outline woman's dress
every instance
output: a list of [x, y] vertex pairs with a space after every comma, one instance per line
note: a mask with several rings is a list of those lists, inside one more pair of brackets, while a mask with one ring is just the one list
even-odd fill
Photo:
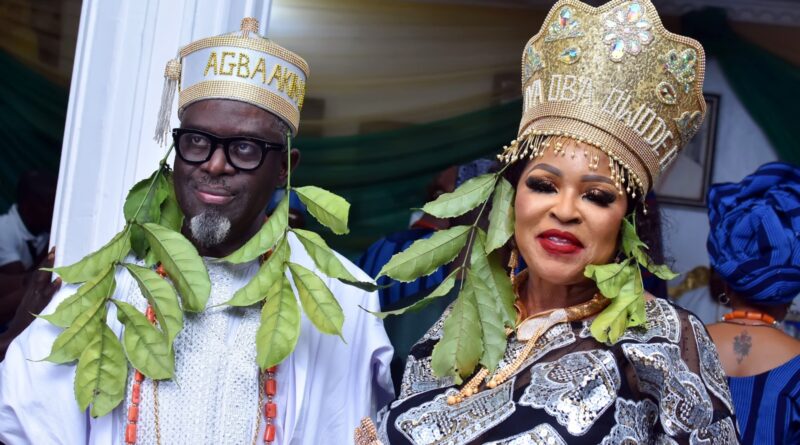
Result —
[[728, 377], [739, 425], [742, 444], [800, 444], [800, 355], [784, 364], [767, 372], [749, 377]]
[[[732, 401], [716, 350], [704, 327], [696, 317], [664, 300], [656, 299], [646, 303], [648, 328], [628, 329], [615, 345], [603, 345], [590, 336], [588, 321], [557, 324], [538, 339], [537, 346], [514, 375], [494, 389], [483, 388], [478, 393], [453, 406], [447, 404], [447, 397], [459, 391], [451, 378], [436, 378], [431, 371], [431, 352], [442, 334], [444, 314], [411, 350], [405, 370], [398, 399], [379, 414], [378, 432], [383, 444], [515, 444], [675, 444], [738, 444], [732, 409]], [[513, 360], [524, 346], [511, 335], [501, 367]]]

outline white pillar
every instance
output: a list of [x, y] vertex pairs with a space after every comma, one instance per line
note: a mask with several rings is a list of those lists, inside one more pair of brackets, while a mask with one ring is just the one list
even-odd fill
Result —
[[[180, 47], [197, 39], [238, 30], [242, 17], [255, 16], [261, 24], [261, 34], [266, 33], [272, 0], [83, 0], [63, 144], [51, 243], [57, 247], [56, 265], [72, 263], [105, 243], [124, 226], [122, 207], [128, 188], [154, 171], [166, 148], [158, 146], [152, 139], [162, 91], [164, 66], [168, 60], [175, 57]], [[177, 127], [176, 109], [171, 122]]]

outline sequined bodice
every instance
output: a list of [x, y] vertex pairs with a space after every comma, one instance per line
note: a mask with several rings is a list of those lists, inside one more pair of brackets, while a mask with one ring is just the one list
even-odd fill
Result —
[[[157, 389], [158, 420], [155, 413], [153, 383], [147, 378], [142, 385], [137, 444], [156, 444], [157, 424], [162, 444], [248, 444], [253, 441], [259, 409], [258, 400], [258, 372], [255, 359], [255, 337], [259, 322], [259, 307], [237, 308], [224, 305], [255, 271], [253, 264], [236, 266], [206, 261], [212, 285], [212, 290], [206, 310], [200, 313], [186, 313], [183, 329], [175, 339], [176, 363], [174, 380], [160, 382]], [[134, 285], [129, 294], [130, 302], [142, 311], [146, 306], [146, 301]], [[133, 379], [129, 377], [128, 394]]]
[[[447, 405], [447, 397], [458, 392], [451, 378], [437, 379], [431, 371], [431, 351], [441, 334], [442, 317], [412, 349], [405, 370], [399, 396], [379, 417], [379, 434], [385, 444], [515, 444], [640, 444], [663, 443], [729, 444], [737, 443], [730, 396], [714, 346], [701, 323], [694, 317], [662, 300], [647, 302], [648, 329], [629, 329], [614, 346], [600, 344], [591, 337], [588, 322], [564, 323], [555, 326], [539, 339], [533, 353], [509, 380], [493, 389], [486, 388], [456, 405]], [[524, 345], [511, 335], [501, 367], [515, 358]]]

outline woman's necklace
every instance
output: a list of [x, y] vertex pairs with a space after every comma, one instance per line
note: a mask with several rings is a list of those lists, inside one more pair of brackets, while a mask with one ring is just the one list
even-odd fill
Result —
[[[276, 432], [275, 419], [277, 415], [277, 406], [274, 400], [277, 392], [277, 383], [276, 378], [277, 366], [273, 366], [263, 372], [259, 372], [259, 380], [258, 384], [259, 398], [257, 409], [257, 418], [255, 431], [252, 444], [256, 445], [258, 441], [258, 434], [261, 425], [262, 413], [261, 407], [263, 402], [263, 416], [266, 420], [263, 442], [270, 445], [275, 439]], [[144, 380], [144, 375], [138, 370], [134, 370], [134, 382], [132, 386], [131, 397], [127, 414], [127, 423], [125, 433], [125, 445], [135, 445], [137, 441], [137, 431], [139, 412], [139, 405], [141, 398], [141, 384]], [[158, 380], [153, 380], [152, 384], [154, 401], [153, 406], [153, 411], [155, 426], [156, 444], [161, 445], [158, 397]], [[148, 304], [145, 314], [151, 325], [157, 323], [154, 309]], [[160, 264], [155, 271], [165, 280], [168, 276]], [[267, 259], [271, 251], [264, 254], [260, 259], [261, 264]]]
[[[526, 345], [513, 361], [508, 365], [497, 370], [486, 384], [489, 389], [494, 388], [504, 382], [518, 370], [534, 349], [539, 338], [551, 328], [557, 324], [579, 320], [595, 315], [610, 304], [610, 300], [596, 293], [591, 300], [569, 307], [544, 311], [525, 318], [517, 323], [517, 340], [522, 341], [527, 341]], [[484, 367], [464, 385], [457, 395], [447, 397], [447, 404], [454, 405], [461, 402], [466, 398], [479, 392], [479, 387], [489, 375], [488, 369]], [[514, 282], [514, 292], [519, 300], [519, 289], [527, 280], [527, 270], [523, 270]], [[522, 305], [515, 303], [517, 310], [522, 314]], [[514, 331], [507, 329], [507, 335]]]
[[[766, 326], [778, 328], [779, 326], [778, 321], [770, 315], [755, 311], [748, 311], [736, 310], [724, 315], [721, 320], [723, 322], [742, 325], [752, 325], [748, 323], [738, 322], [733, 320], [746, 320], [763, 323], [762, 326]], [[751, 326], [759, 326], [757, 323]]]

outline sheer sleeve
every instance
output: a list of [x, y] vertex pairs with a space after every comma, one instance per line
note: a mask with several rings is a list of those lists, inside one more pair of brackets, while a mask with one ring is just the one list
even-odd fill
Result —
[[657, 418], [654, 431], [661, 443], [723, 445], [738, 444], [735, 419], [733, 415], [733, 405], [726, 379], [715, 348], [704, 326], [696, 317], [681, 309], [675, 309], [673, 322], [678, 324], [680, 335], [670, 341], [655, 339], [645, 343], [628, 343], [621, 346], [629, 366], [626, 373], [632, 389], [640, 392], [642, 397], [651, 399], [657, 406]]

